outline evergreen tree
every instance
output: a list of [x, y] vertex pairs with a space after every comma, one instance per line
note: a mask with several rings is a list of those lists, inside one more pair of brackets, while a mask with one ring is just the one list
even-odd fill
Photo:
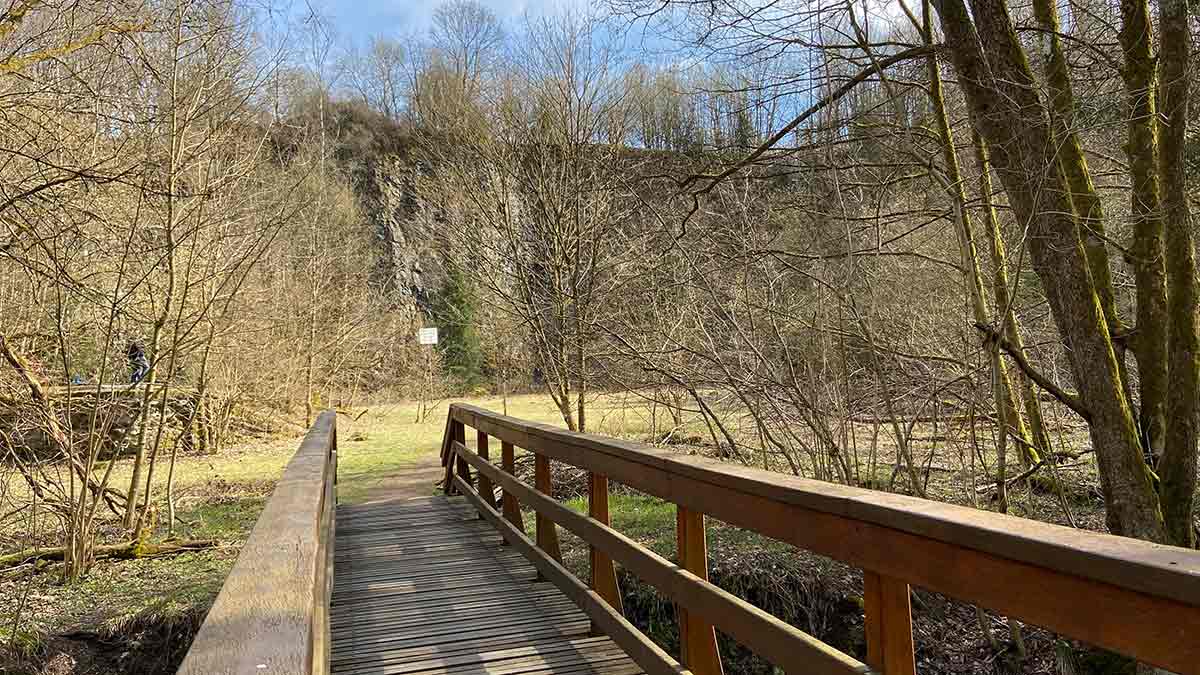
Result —
[[439, 327], [439, 350], [451, 374], [468, 387], [479, 382], [483, 378], [482, 368], [483, 364], [482, 351], [476, 325], [476, 301], [468, 278], [456, 266], [450, 266], [446, 279], [433, 304], [433, 317]]

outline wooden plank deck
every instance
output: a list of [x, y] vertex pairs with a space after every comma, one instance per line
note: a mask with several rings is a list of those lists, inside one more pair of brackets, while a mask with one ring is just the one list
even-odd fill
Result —
[[461, 498], [434, 497], [359, 506], [340, 506], [337, 511], [334, 586], [331, 611], [332, 673], [350, 675], [409, 675], [443, 673], [478, 675], [560, 674], [583, 675], [638, 675], [643, 671], [607, 636], [591, 636], [589, 618], [549, 582], [536, 580], [536, 571], [520, 554], [502, 545], [502, 538]]

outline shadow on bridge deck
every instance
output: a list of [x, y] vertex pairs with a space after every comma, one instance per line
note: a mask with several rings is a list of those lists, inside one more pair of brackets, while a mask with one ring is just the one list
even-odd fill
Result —
[[548, 673], [635, 675], [643, 671], [608, 637], [593, 637], [589, 618], [550, 582], [538, 581], [535, 569], [518, 553], [502, 545], [502, 538], [461, 498], [430, 497], [338, 507], [331, 619], [333, 674], [420, 674], [443, 673], [505, 675]]

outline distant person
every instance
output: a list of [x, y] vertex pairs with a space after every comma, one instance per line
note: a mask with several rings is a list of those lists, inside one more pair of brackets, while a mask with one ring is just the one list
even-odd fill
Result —
[[143, 346], [139, 340], [132, 340], [127, 347], [127, 357], [131, 372], [131, 383], [134, 384], [141, 382], [147, 375], [149, 371], [149, 363]]

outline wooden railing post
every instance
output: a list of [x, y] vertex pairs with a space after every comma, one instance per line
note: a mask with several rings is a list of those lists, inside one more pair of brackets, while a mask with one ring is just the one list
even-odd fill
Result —
[[204, 675], [247, 672], [247, 663], [259, 665], [261, 672], [319, 674], [328, 672], [331, 633], [329, 608], [335, 558], [336, 514], [336, 414], [332, 411], [322, 412], [289, 462], [264, 507], [177, 671], [182, 675]]
[[453, 480], [456, 454], [453, 447], [453, 443], [461, 432], [461, 423], [454, 419], [452, 415], [448, 417], [447, 424], [444, 434], [442, 453], [442, 461], [444, 469], [443, 492], [447, 495], [453, 494]]
[[[504, 517], [520, 531], [525, 532], [519, 501], [516, 496], [505, 489], [502, 500]], [[505, 440], [501, 442], [502, 461], [502, 468], [506, 473], [515, 477], [515, 453], [514, 446]]]
[[[468, 484], [473, 484], [471, 474], [470, 467], [466, 460], [459, 456], [452, 449], [452, 455], [457, 458], [456, 467], [456, 473], [462, 480]], [[465, 447], [465, 427], [463, 423], [456, 421], [454, 428], [454, 434], [453, 439], [461, 445]]]
[[[697, 675], [722, 675], [723, 671], [713, 624], [677, 605], [680, 640], [680, 652], [682, 663]], [[691, 511], [681, 506], [677, 506], [677, 548], [680, 565], [690, 572], [703, 579], [708, 580], [708, 569], [705, 527], [703, 514]]]
[[[535, 517], [537, 546], [555, 560], [561, 563], [562, 559], [556, 528], [553, 520], [539, 513]], [[553, 499], [553, 493], [549, 459], [541, 454], [535, 454], [535, 489]]]
[[[590, 546], [591, 587], [619, 613], [623, 614], [622, 600], [612, 558], [594, 546]], [[589, 516], [607, 526], [611, 525], [609, 509], [609, 482], [606, 476], [589, 471]]]
[[[479, 474], [479, 492], [489, 506], [496, 507], [494, 484], [488, 477], [481, 473]], [[482, 459], [490, 461], [489, 454], [489, 442], [488, 435], [481, 430], [477, 430], [477, 453]]]
[[863, 570], [864, 584], [864, 607], [868, 665], [884, 675], [915, 675], [916, 670], [911, 621], [910, 590], [906, 582], [868, 570]]

